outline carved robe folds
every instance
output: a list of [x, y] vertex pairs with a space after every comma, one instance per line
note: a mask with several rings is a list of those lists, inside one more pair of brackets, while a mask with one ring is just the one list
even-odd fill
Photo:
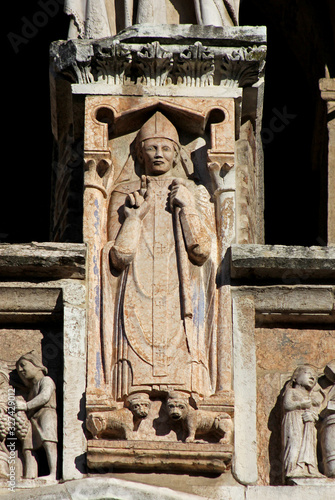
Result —
[[[124, 183], [117, 186], [112, 193], [109, 208], [108, 243], [104, 251], [104, 346], [107, 381], [114, 387], [114, 394], [118, 400], [135, 391], [143, 391], [175, 389], [206, 395], [211, 394], [211, 362], [213, 358], [212, 348], [215, 281], [214, 266], [211, 256], [215, 246], [214, 212], [207, 193], [203, 186], [197, 186], [193, 181], [184, 179], [185, 186], [194, 194], [195, 207], [174, 208], [172, 213], [169, 204], [169, 195], [173, 177], [151, 177], [152, 201], [148, 212], [142, 221], [131, 217], [125, 220], [123, 212], [127, 195], [140, 189], [139, 181]], [[110, 248], [112, 264], [108, 260]]]

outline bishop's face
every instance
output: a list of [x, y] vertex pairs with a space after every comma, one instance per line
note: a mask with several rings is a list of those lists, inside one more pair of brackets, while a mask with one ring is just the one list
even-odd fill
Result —
[[177, 156], [173, 141], [163, 138], [152, 138], [144, 141], [142, 148], [142, 156], [146, 175], [150, 175], [154, 176], [166, 174], [172, 169], [174, 160]]

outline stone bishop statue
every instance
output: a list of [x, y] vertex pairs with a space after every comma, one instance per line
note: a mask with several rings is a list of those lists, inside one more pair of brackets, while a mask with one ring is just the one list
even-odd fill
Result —
[[120, 400], [135, 391], [150, 392], [155, 387], [161, 389], [168, 387], [209, 397], [214, 391], [216, 384], [210, 365], [215, 356], [214, 334], [215, 282], [215, 266], [211, 256], [216, 253], [212, 249], [216, 239], [214, 213], [206, 189], [187, 177], [180, 166], [180, 145], [177, 131], [172, 123], [160, 112], [156, 112], [141, 128], [136, 139], [136, 154], [142, 170], [141, 178], [134, 181], [122, 182], [115, 187], [110, 198], [108, 214], [108, 242], [104, 251], [106, 257], [103, 261], [103, 298], [104, 308], [103, 331], [106, 381], [115, 388], [115, 399]]
[[[135, 24], [180, 24], [179, 20], [178, 9], [181, 4], [185, 4], [185, 0], [180, 0], [172, 5], [171, 0], [118, 0], [114, 2], [110, 0], [65, 0], [64, 9], [67, 14], [71, 16], [68, 38], [99, 38], [113, 36], [119, 31]], [[198, 25], [228, 26], [238, 25], [239, 0], [189, 0], [190, 20], [186, 23], [191, 24], [196, 20]]]

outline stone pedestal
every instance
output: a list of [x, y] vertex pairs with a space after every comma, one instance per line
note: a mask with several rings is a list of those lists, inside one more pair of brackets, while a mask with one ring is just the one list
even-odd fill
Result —
[[143, 441], [118, 441], [94, 440], [89, 442], [88, 447], [88, 467], [92, 469], [102, 468], [131, 469], [135, 468], [139, 471], [182, 472], [189, 472], [191, 467], [193, 472], [215, 474], [222, 473], [230, 469], [232, 456], [233, 447], [228, 445], [224, 445], [196, 443], [174, 443], [161, 441], [159, 444], [153, 442]]

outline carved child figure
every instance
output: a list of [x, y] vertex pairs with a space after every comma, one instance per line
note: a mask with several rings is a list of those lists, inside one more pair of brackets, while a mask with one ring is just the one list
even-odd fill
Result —
[[215, 437], [223, 444], [227, 444], [231, 442], [233, 426], [231, 418], [227, 413], [223, 412], [219, 413], [210, 411], [196, 410], [192, 408], [187, 399], [187, 397], [177, 393], [170, 393], [167, 402], [168, 416], [174, 421], [181, 421], [186, 431], [185, 442], [194, 442], [196, 436], [202, 436], [211, 435]]
[[47, 369], [39, 360], [35, 352], [32, 351], [20, 357], [16, 364], [17, 371], [24, 384], [29, 388], [29, 394], [26, 402], [21, 398], [17, 398], [16, 403], [16, 412], [25, 411], [29, 419], [30, 423], [28, 431], [22, 441], [22, 448], [25, 468], [24, 473], [24, 478], [36, 478], [37, 473], [36, 462], [33, 451], [43, 447], [46, 453], [49, 469], [49, 475], [42, 478], [48, 480], [56, 480], [57, 452], [57, 422], [55, 385], [53, 381], [47, 374]]
[[105, 412], [93, 412], [88, 415], [86, 422], [86, 427], [96, 440], [104, 434], [112, 435], [113, 437], [121, 439], [130, 440], [133, 436], [133, 432], [137, 430], [142, 420], [146, 418], [148, 415], [150, 407], [150, 400], [148, 395], [144, 393], [139, 393], [128, 396], [126, 404], [126, 407], [117, 410]]
[[318, 412], [324, 396], [320, 388], [317, 384], [317, 373], [315, 367], [305, 364], [296, 368], [288, 384], [283, 397], [283, 406], [284, 414], [282, 423], [283, 443], [283, 450], [284, 454], [283, 459], [284, 473], [286, 478], [293, 477], [317, 477], [321, 476], [318, 470], [317, 464], [316, 439], [317, 437], [315, 424], [318, 419]]

